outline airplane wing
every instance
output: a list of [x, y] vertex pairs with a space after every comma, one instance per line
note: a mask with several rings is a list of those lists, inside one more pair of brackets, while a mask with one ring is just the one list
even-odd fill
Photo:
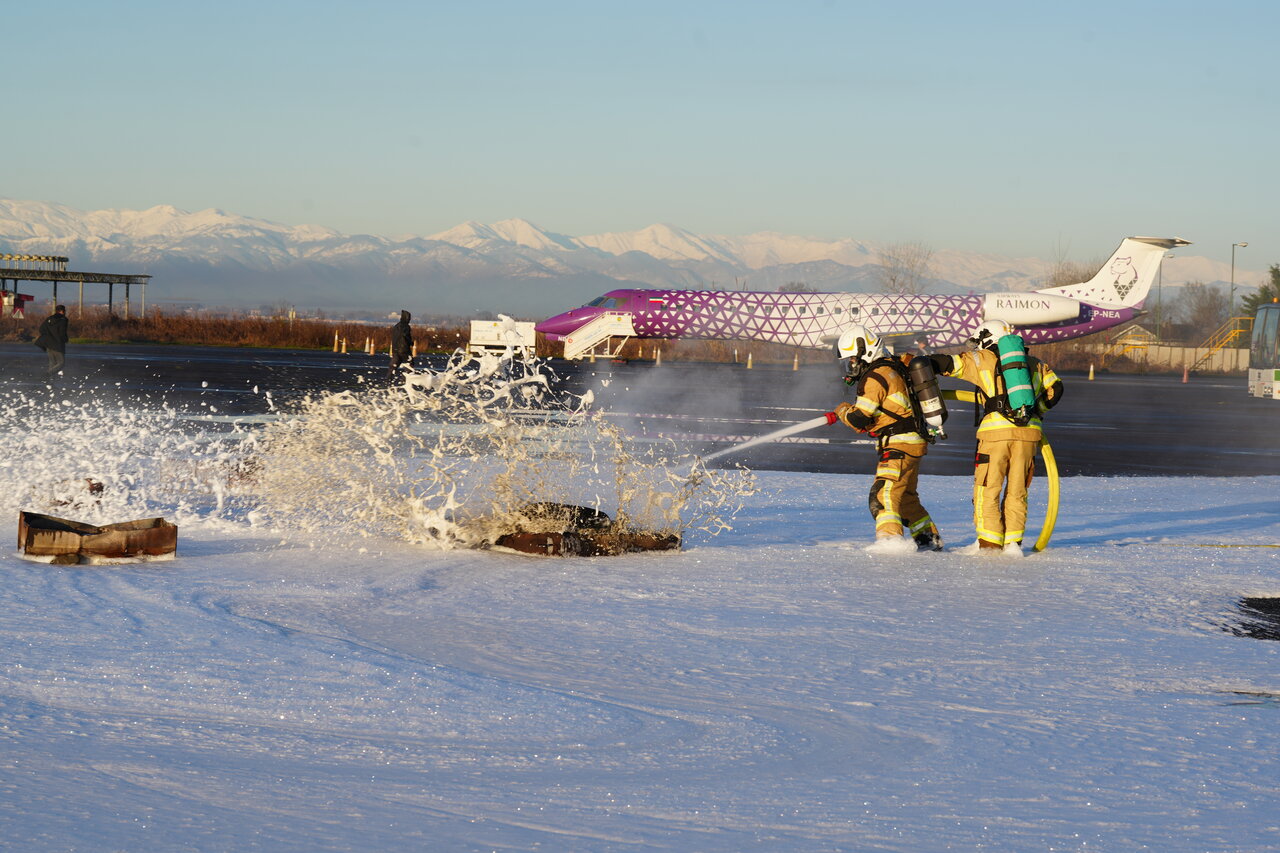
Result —
[[[926, 340], [932, 335], [952, 331], [942, 326], [922, 327], [904, 328], [875, 331], [878, 336], [887, 340], [895, 351], [901, 348], [912, 349], [919, 349], [917, 341]], [[822, 343], [834, 347], [838, 341], [839, 333], [821, 337]]]

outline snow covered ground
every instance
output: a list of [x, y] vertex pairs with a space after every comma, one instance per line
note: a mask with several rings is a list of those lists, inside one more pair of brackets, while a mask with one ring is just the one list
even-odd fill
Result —
[[[690, 536], [683, 552], [577, 559], [427, 549], [380, 537], [324, 543], [213, 514], [183, 513], [176, 561], [126, 566], [52, 566], [3, 555], [0, 615], [0, 847], [17, 850], [1012, 850], [1262, 850], [1280, 846], [1280, 643], [1235, 635], [1241, 597], [1280, 598], [1280, 478], [1072, 478], [1063, 480], [1061, 512], [1050, 550], [1020, 560], [943, 554], [868, 555], [867, 476], [766, 472], [729, 533]], [[923, 477], [922, 494], [952, 547], [972, 542], [967, 477]], [[11, 496], [24, 487], [23, 465], [0, 470]], [[3, 502], [9, 540], [16, 534], [13, 497]], [[1034, 528], [1044, 509], [1044, 491], [1035, 491]]]

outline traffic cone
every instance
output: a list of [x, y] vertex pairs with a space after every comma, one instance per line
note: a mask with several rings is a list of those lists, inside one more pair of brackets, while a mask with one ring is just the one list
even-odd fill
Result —
[[655, 347], [655, 365], [661, 365], [661, 350]]
[[750, 351], [748, 353], [746, 365], [746, 369], [753, 369], [753, 355]]
[[1183, 383], [1187, 383], [1189, 378], [1189, 367], [1184, 363], [1184, 369], [1182, 381]]
[[798, 371], [799, 365], [798, 352], [793, 355], [793, 371]]
[[1093, 381], [1095, 377], [1094, 365], [1091, 363], [1089, 368], [1088, 377], [1088, 381]]

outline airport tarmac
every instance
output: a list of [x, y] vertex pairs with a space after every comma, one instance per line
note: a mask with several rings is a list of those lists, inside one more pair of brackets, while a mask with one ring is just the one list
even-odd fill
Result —
[[[1142, 376], [1099, 373], [1092, 382], [1082, 375], [1063, 374], [1066, 397], [1046, 418], [1046, 432], [1062, 475], [1171, 475], [1246, 476], [1280, 474], [1280, 401], [1249, 398], [1242, 377], [1202, 376]], [[46, 356], [29, 344], [0, 343], [0, 381], [10, 390], [63, 398], [111, 395], [198, 411], [216, 408], [221, 415], [259, 414], [267, 409], [267, 391], [276, 406], [307, 393], [366, 388], [386, 381], [386, 356], [264, 349], [128, 345], [69, 347], [66, 375], [49, 390], [42, 378]], [[579, 394], [590, 391], [597, 407], [607, 411], [630, 433], [684, 443], [703, 453], [810, 418], [850, 397], [835, 366], [756, 366], [676, 362], [675, 364], [551, 361], [558, 389]], [[797, 437], [798, 441], [765, 445], [722, 457], [719, 463], [763, 469], [862, 473], [872, 465], [873, 451], [859, 435], [836, 423]], [[975, 442], [972, 404], [951, 404], [947, 440], [931, 447], [923, 471], [932, 474], [969, 474]]]

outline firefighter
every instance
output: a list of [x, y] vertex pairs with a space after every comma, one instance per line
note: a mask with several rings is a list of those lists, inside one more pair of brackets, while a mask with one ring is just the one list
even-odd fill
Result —
[[918, 550], [940, 551], [944, 547], [939, 532], [919, 500], [917, 485], [920, 460], [926, 453], [928, 444], [903, 363], [895, 358], [882, 340], [862, 326], [855, 326], [841, 334], [837, 344], [839, 356], [847, 361], [846, 383], [856, 386], [856, 403], [840, 402], [834, 413], [847, 427], [877, 438], [878, 463], [868, 502], [876, 528], [876, 541], [869, 550], [882, 551], [904, 550], [910, 545], [902, 538], [905, 525]]
[[1011, 556], [1021, 556], [1027, 516], [1027, 491], [1032, 479], [1034, 460], [1042, 435], [1040, 415], [1061, 401], [1064, 385], [1047, 364], [1025, 354], [1025, 365], [1034, 402], [1025, 408], [1012, 406], [998, 348], [1000, 340], [1016, 333], [1008, 323], [994, 319], [979, 326], [969, 341], [973, 350], [957, 355], [931, 355], [936, 373], [958, 378], [975, 386], [979, 412], [973, 500], [976, 541], [960, 551], [964, 553], [1002, 552]]

